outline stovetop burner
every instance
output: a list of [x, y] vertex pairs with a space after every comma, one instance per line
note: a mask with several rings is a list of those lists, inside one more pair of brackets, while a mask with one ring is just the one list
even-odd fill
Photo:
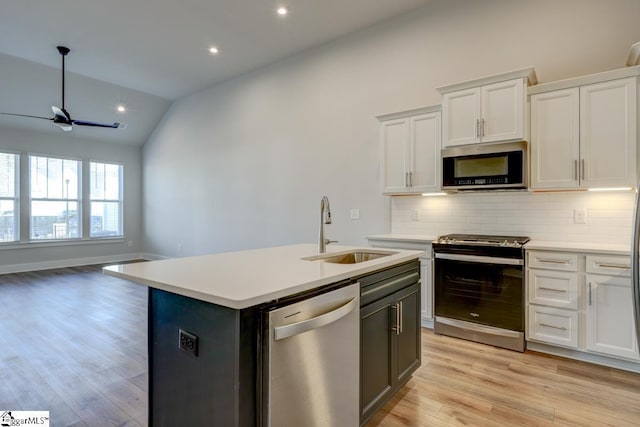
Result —
[[529, 237], [523, 236], [508, 236], [488, 235], [466, 234], [449, 234], [438, 237], [437, 243], [451, 245], [469, 245], [486, 246], [521, 247], [530, 240]]

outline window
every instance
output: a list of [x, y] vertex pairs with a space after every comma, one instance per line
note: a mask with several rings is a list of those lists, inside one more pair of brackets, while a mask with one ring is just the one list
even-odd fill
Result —
[[79, 194], [81, 165], [79, 161], [75, 160], [34, 156], [30, 156], [30, 185], [31, 209], [30, 216], [31, 220], [30, 239], [35, 240], [71, 239], [81, 237], [80, 202]]
[[90, 229], [90, 237], [100, 237], [123, 236], [122, 217], [122, 165], [105, 163], [90, 162], [90, 202], [91, 206]]
[[18, 182], [18, 155], [9, 153], [0, 153], [0, 242], [10, 242], [19, 240], [19, 236], [17, 224], [18, 214], [18, 192], [16, 191]]

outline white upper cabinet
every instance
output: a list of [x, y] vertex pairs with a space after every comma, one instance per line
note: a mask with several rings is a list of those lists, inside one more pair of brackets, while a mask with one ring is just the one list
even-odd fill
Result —
[[527, 86], [536, 82], [535, 72], [532, 67], [503, 74], [438, 88], [443, 95], [443, 146], [446, 147], [486, 142], [527, 140], [527, 131], [526, 122], [527, 112], [525, 95]]
[[388, 194], [423, 193], [440, 191], [441, 187], [440, 159], [441, 141], [441, 117], [440, 106], [419, 109], [377, 117], [380, 121], [381, 167], [381, 185], [383, 193]]
[[578, 168], [579, 150], [579, 88], [570, 88], [531, 96], [531, 142], [530, 146], [531, 166], [531, 187], [539, 189], [562, 188], [578, 188], [579, 184]]
[[390, 120], [381, 122], [380, 127], [380, 135], [382, 148], [381, 159], [381, 174], [382, 188], [383, 192], [404, 192], [407, 186], [408, 154], [406, 147], [409, 133], [409, 122], [408, 118], [402, 118], [400, 119]]
[[482, 113], [481, 126], [480, 133], [482, 142], [492, 142], [512, 140], [522, 140], [526, 139], [524, 126], [525, 118], [525, 97], [526, 83], [525, 79], [516, 79], [485, 86], [481, 87]]
[[637, 177], [637, 126], [638, 122], [637, 99], [639, 66], [626, 69], [531, 87], [531, 189], [564, 189], [622, 187], [635, 186]]
[[443, 98], [443, 138], [445, 147], [470, 144], [479, 142], [479, 127], [481, 116], [481, 94], [480, 88], [474, 88], [445, 94]]
[[580, 111], [581, 185], [589, 188], [600, 187], [631, 186], [636, 185], [636, 117], [636, 78], [628, 78], [580, 87]]

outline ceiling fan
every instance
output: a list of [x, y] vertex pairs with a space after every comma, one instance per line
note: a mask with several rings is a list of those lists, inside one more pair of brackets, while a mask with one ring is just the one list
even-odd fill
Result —
[[65, 108], [65, 57], [70, 51], [70, 49], [64, 46], [57, 46], [58, 51], [62, 57], [62, 107], [51, 106], [54, 116], [51, 118], [31, 115], [0, 112], [1, 115], [5, 115], [23, 117], [42, 119], [52, 121], [54, 125], [58, 126], [64, 131], [71, 131], [74, 126], [85, 126], [107, 128], [124, 128], [124, 125], [117, 122], [111, 124], [107, 123], [100, 123], [96, 122], [72, 119], [70, 115]]

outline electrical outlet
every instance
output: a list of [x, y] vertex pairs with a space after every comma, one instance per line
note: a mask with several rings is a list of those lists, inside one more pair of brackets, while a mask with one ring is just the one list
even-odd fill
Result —
[[421, 213], [419, 209], [413, 209], [412, 212], [412, 221], [420, 221], [421, 215]]
[[574, 209], [574, 223], [577, 224], [586, 224], [587, 222], [587, 217], [586, 210], [584, 209]]
[[180, 243], [178, 243], [177, 248], [178, 254], [182, 254], [182, 244]]
[[196, 358], [198, 355], [198, 337], [195, 335], [181, 329], [179, 331], [179, 348], [187, 352], [193, 354]]
[[350, 213], [350, 217], [352, 220], [356, 220], [360, 219], [360, 213], [359, 209], [351, 209]]

